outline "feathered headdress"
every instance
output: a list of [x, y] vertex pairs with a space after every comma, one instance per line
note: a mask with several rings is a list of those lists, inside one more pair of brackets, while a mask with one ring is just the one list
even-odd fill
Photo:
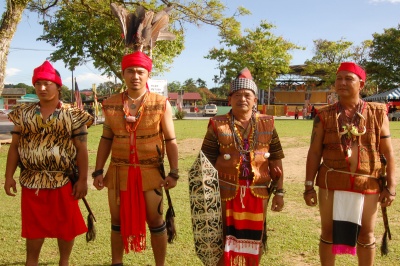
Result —
[[118, 18], [124, 39], [126, 47], [134, 50], [144, 52], [142, 50], [149, 49], [151, 58], [152, 50], [155, 46], [157, 40], [175, 40], [175, 35], [167, 30], [167, 28], [169, 21], [169, 15], [172, 9], [171, 5], [156, 13], [152, 11], [146, 11], [143, 6], [138, 6], [133, 14], [131, 13], [124, 7], [115, 3], [111, 3], [111, 9], [113, 14]]

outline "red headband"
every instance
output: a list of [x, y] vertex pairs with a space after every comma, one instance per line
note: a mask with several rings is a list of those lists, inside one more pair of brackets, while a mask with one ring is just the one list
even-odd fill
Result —
[[353, 73], [357, 75], [361, 80], [365, 81], [366, 79], [366, 73], [364, 69], [360, 66], [352, 62], [343, 62], [339, 67], [336, 73], [337, 73], [340, 71], [348, 71]]
[[145, 68], [149, 72], [151, 72], [152, 68], [152, 61], [147, 55], [142, 52], [138, 51], [135, 52], [124, 56], [121, 63], [122, 70], [123, 72], [126, 68], [134, 66], [141, 67]]
[[36, 81], [39, 80], [44, 80], [51, 81], [55, 83], [60, 86], [62, 86], [62, 82], [61, 78], [53, 67], [50, 62], [46, 60], [42, 65], [34, 69], [33, 74], [32, 80], [32, 84], [35, 85]]

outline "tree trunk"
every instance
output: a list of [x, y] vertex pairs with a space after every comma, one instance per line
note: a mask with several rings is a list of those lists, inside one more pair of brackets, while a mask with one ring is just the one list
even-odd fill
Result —
[[10, 45], [22, 16], [23, 12], [27, 6], [27, 4], [32, 0], [7, 0], [7, 8], [3, 16], [0, 27], [0, 63], [1, 61], [0, 68], [0, 96], [4, 88], [5, 73], [6, 69], [7, 61]]

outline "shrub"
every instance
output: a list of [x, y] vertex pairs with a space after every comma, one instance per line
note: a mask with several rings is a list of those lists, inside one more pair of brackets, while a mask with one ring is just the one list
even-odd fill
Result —
[[187, 112], [180, 110], [182, 111], [177, 111], [175, 114], [176, 119], [181, 120], [185, 117], [186, 113]]

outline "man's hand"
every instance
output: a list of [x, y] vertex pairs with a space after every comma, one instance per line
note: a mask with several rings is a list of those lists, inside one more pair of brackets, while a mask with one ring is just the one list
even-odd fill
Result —
[[[396, 194], [395, 192], [390, 192], [390, 189], [386, 187], [385, 187], [381, 193], [380, 194], [379, 201], [381, 205], [381, 207], [387, 207], [391, 206], [391, 205], [395, 198]], [[391, 190], [394, 191], [394, 189]]]
[[278, 212], [282, 211], [284, 205], [284, 201], [283, 196], [275, 195], [272, 200], [271, 210], [274, 211]]
[[87, 183], [87, 182], [82, 181], [78, 180], [74, 185], [73, 187], [73, 191], [72, 193], [74, 197], [76, 200], [81, 199], [87, 195], [88, 188]]
[[[6, 178], [4, 186], [5, 191], [8, 196], [16, 196], [17, 191], [16, 186], [16, 181], [12, 178]], [[11, 187], [12, 189], [12, 190], [14, 193], [11, 192]]]
[[174, 188], [177, 184], [177, 179], [175, 179], [169, 176], [167, 176], [162, 182], [160, 186], [163, 187], [164, 187], [165, 190], [168, 190]]
[[104, 180], [103, 175], [99, 175], [95, 177], [93, 181], [93, 185], [95, 186], [97, 190], [102, 190], [104, 187], [103, 178]]
[[317, 198], [317, 194], [314, 188], [310, 188], [312, 189], [305, 190], [305, 192], [303, 194], [304, 199], [306, 204], [309, 206], [316, 206], [318, 202]]

